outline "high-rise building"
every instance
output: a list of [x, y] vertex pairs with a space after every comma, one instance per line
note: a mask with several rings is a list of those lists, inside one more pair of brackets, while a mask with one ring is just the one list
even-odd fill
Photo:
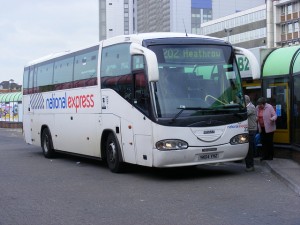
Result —
[[212, 1], [210, 0], [192, 0], [191, 17], [191, 33], [198, 34], [200, 34], [200, 28], [202, 23], [212, 20]]
[[200, 28], [201, 23], [208, 21], [212, 19], [212, 13], [211, 0], [149, 0], [147, 1], [143, 0], [137, 0], [137, 32], [157, 32], [161, 31], [172, 32], [186, 32], [190, 33], [199, 34]]
[[115, 36], [123, 34], [131, 34], [136, 32], [136, 28], [135, 26], [136, 22], [135, 9], [136, 7], [134, 6], [135, 2], [134, 0], [99, 0], [99, 40], [101, 40]]
[[199, 34], [201, 23], [206, 22], [212, 19], [212, 0], [99, 0], [99, 41], [117, 35], [137, 33], [148, 32], [185, 32]]
[[173, 12], [170, 7], [170, 1], [156, 0], [137, 0], [137, 29], [138, 33], [149, 32], [167, 32], [171, 31], [171, 17], [172, 19], [171, 11], [173, 14]]

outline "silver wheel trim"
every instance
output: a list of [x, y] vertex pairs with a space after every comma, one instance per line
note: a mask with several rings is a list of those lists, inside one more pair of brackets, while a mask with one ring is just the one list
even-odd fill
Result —
[[48, 147], [49, 140], [48, 142], [48, 137], [46, 134], [43, 145], [45, 153], [48, 153], [49, 150]]
[[116, 147], [114, 142], [112, 142], [109, 144], [108, 153], [108, 161], [111, 162], [115, 162], [116, 160]]

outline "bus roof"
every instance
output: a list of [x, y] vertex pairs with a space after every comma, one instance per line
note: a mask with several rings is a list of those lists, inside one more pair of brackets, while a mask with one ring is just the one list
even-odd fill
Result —
[[207, 36], [192, 34], [183, 33], [169, 32], [154, 32], [152, 33], [144, 33], [127, 35], [123, 35], [117, 36], [104, 40], [103, 41], [103, 47], [123, 42], [133, 42], [138, 43], [142, 45], [142, 42], [145, 40], [155, 39], [166, 38], [183, 38], [187, 37], [188, 38], [198, 38], [210, 40], [215, 40], [224, 42], [224, 40], [223, 39]]
[[98, 45], [99, 45], [99, 43], [97, 44], [91, 45], [84, 48], [77, 49], [64, 51], [55, 53], [52, 53], [50, 54], [39, 58], [31, 61], [26, 64], [25, 67], [25, 68], [33, 65], [47, 61], [58, 57], [70, 54], [74, 52], [75, 52], [89, 48], [94, 47]]
[[82, 50], [93, 47], [95, 47], [100, 44], [104, 47], [115, 44], [127, 42], [133, 42], [142, 45], [143, 41], [146, 40], [154, 39], [167, 38], [199, 38], [209, 40], [213, 40], [222, 42], [226, 42], [223, 39], [207, 36], [192, 34], [183, 33], [167, 32], [155, 32], [151, 33], [145, 33], [126, 35], [121, 35], [110, 38], [104, 40], [99, 43], [82, 48], [78, 49], [65, 51], [56, 53], [52, 53], [48, 55], [31, 61], [26, 64], [25, 67], [27, 67], [40, 63], [56, 58], [62, 56], [66, 55]]

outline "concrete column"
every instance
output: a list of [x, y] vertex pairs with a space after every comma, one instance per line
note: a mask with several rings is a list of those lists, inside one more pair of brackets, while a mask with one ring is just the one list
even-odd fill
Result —
[[274, 46], [274, 13], [273, 0], [266, 0], [266, 11], [267, 33], [267, 48], [273, 48]]

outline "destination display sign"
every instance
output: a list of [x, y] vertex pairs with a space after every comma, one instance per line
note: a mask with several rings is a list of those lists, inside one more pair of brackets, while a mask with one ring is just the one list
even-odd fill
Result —
[[163, 52], [164, 58], [166, 63], [170, 63], [179, 61], [184, 62], [190, 62], [194, 63], [206, 61], [208, 62], [211, 61], [215, 62], [216, 61], [224, 61], [223, 49], [221, 48], [213, 48], [201, 47], [193, 46], [191, 47], [167, 47], [163, 48]]

